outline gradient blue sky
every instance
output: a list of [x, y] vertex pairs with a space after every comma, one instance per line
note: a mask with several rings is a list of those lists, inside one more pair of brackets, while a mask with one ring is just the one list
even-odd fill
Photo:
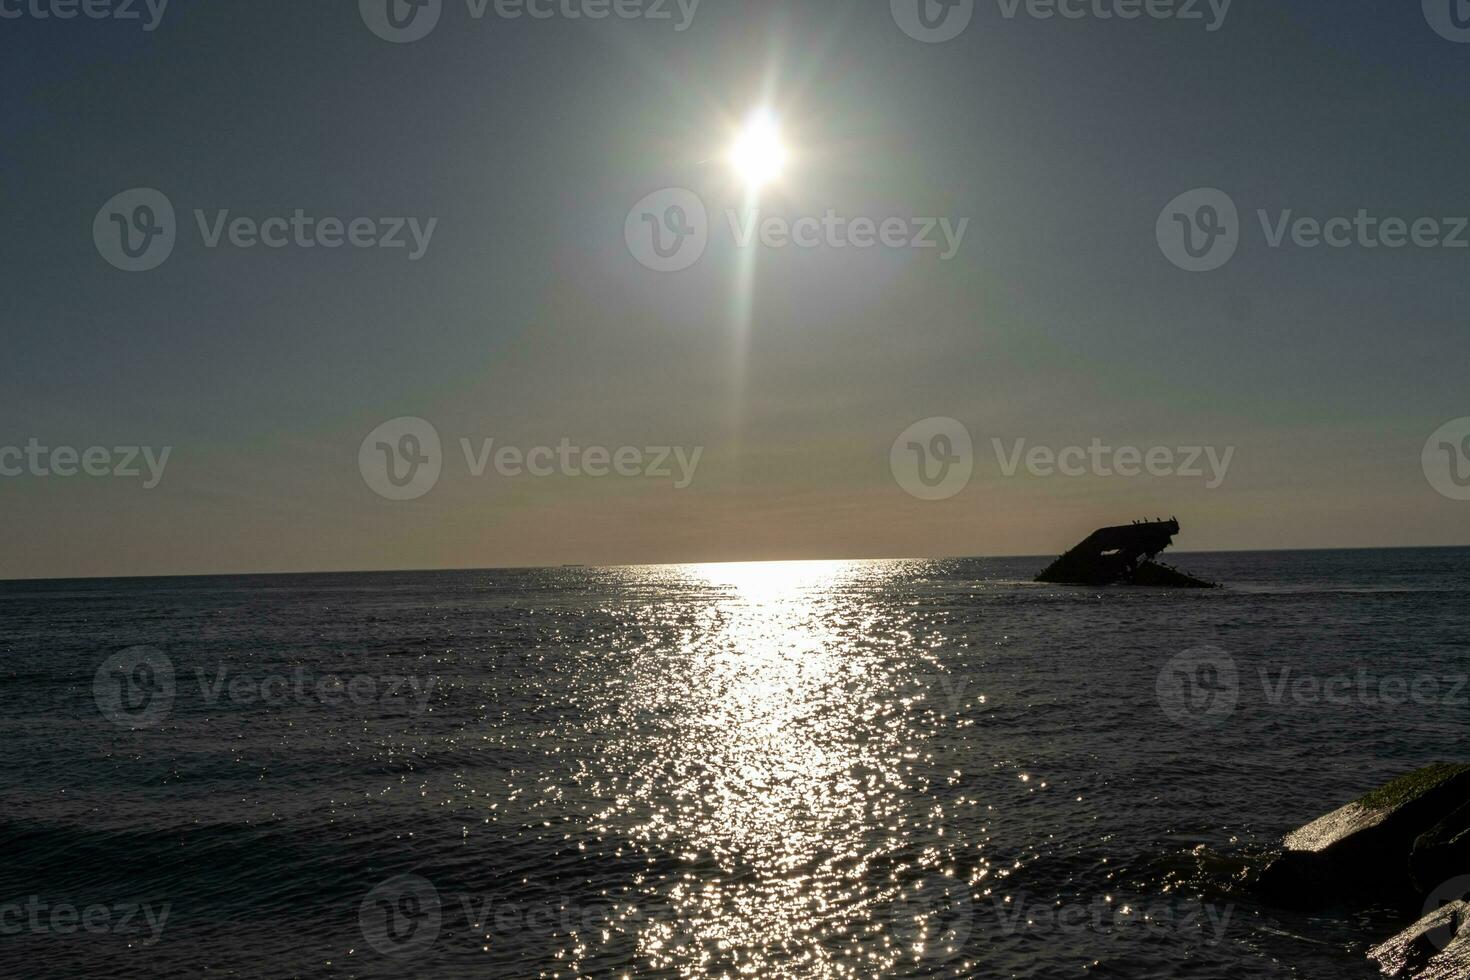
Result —
[[[942, 45], [910, 40], [881, 3], [702, 3], [686, 32], [665, 21], [473, 20], [452, 0], [434, 34], [414, 44], [390, 45], [366, 30], [354, 2], [172, 2], [156, 32], [117, 21], [0, 20], [0, 266], [5, 269], [0, 444], [173, 446], [164, 482], [22, 476], [0, 480], [6, 518], [0, 577], [1057, 552], [1100, 524], [1177, 513], [1185, 549], [1470, 544], [1470, 504], [1436, 494], [1419, 464], [1425, 438], [1447, 420], [1470, 415], [1470, 250], [1269, 249], [1253, 211], [1409, 217], [1470, 215], [1470, 48], [1430, 31], [1418, 3], [1236, 0], [1221, 31], [1179, 21], [1011, 20], [982, 0], [966, 33]], [[637, 199], [666, 185], [693, 187], [718, 211], [734, 198], [720, 160], [729, 125], [769, 92], [797, 160], [763, 205], [775, 213], [969, 217], [963, 249], [951, 263], [914, 250], [761, 250], [747, 329], [732, 311], [738, 260], [725, 234], [690, 271], [661, 275], [639, 266], [623, 243], [624, 218]], [[438, 217], [431, 251], [416, 263], [399, 252], [205, 249], [192, 229], [194, 207], [264, 218], [300, 207], [315, 215]], [[685, 490], [648, 480], [467, 478], [455, 439], [503, 443], [704, 446], [698, 478]], [[1216, 490], [1183, 478], [1003, 477], [990, 451], [991, 437], [1035, 443], [1237, 447], [1228, 479]], [[94, 214], [114, 193], [137, 186], [162, 189], [180, 212], [181, 244], [160, 269], [128, 275], [102, 262], [90, 236]], [[381, 421], [410, 414], [433, 421], [451, 459], [432, 494], [401, 504], [376, 497], [357, 470], [358, 444]], [[889, 446], [910, 423], [931, 415], [962, 419], [977, 440], [976, 477], [958, 497], [932, 504], [906, 495], [889, 472]], [[1226, 189], [1246, 218], [1240, 253], [1218, 272], [1186, 274], [1166, 261], [1153, 236], [1161, 208], [1196, 186]]]

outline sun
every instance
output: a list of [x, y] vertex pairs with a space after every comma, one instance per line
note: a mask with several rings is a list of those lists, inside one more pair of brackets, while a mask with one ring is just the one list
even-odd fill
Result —
[[770, 110], [760, 109], [751, 114], [738, 134], [728, 153], [729, 162], [734, 172], [749, 189], [757, 190], [781, 176], [789, 156], [782, 140], [778, 122]]

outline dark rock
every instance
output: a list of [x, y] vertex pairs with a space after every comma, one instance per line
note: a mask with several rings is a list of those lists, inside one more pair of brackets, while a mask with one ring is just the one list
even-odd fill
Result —
[[1410, 858], [1410, 867], [1415, 884], [1421, 892], [1429, 893], [1447, 878], [1470, 874], [1470, 803], [1461, 806], [1422, 835], [1415, 841]]
[[1252, 884], [1255, 891], [1267, 901], [1288, 908], [1311, 909], [1327, 904], [1351, 888], [1343, 868], [1317, 853], [1286, 851], [1274, 858], [1260, 873]]
[[1446, 950], [1433, 958], [1425, 969], [1415, 976], [1413, 980], [1466, 980], [1470, 975], [1470, 933], [1463, 929], [1457, 935]]
[[1470, 903], [1458, 900], [1431, 912], [1404, 931], [1369, 951], [1368, 958], [1376, 962], [1385, 976], [1399, 980], [1461, 980], [1470, 975]]
[[[1289, 834], [1283, 841], [1284, 852], [1266, 867], [1254, 885], [1266, 900], [1292, 907], [1318, 907], [1353, 892], [1394, 901], [1405, 901], [1424, 894], [1409, 869], [1416, 842], [1470, 802], [1470, 764], [1440, 764], [1409, 773]], [[1441, 844], [1439, 837], [1430, 837], [1428, 854]], [[1435, 869], [1438, 881], [1450, 876]]]

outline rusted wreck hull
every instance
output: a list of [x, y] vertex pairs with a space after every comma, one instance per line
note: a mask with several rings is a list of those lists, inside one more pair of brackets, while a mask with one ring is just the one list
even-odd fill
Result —
[[1150, 521], [1099, 529], [1055, 561], [1036, 578], [1037, 582], [1094, 586], [1119, 584], [1182, 588], [1212, 588], [1214, 583], [1206, 582], [1154, 561], [1155, 557], [1170, 546], [1173, 538], [1181, 529], [1176, 519], [1165, 521]]

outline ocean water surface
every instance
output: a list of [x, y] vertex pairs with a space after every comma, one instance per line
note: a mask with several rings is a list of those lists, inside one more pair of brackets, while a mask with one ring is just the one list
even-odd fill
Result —
[[1405, 919], [1405, 910], [1344, 908], [1300, 915], [1260, 906], [1237, 881], [1282, 833], [1422, 763], [1469, 757], [1470, 549], [1179, 555], [1177, 565], [1227, 586], [1205, 592], [1062, 588], [1029, 582], [1047, 559], [972, 559], [0, 583], [0, 975], [21, 977], [874, 977], [1373, 978], [1363, 952]]

